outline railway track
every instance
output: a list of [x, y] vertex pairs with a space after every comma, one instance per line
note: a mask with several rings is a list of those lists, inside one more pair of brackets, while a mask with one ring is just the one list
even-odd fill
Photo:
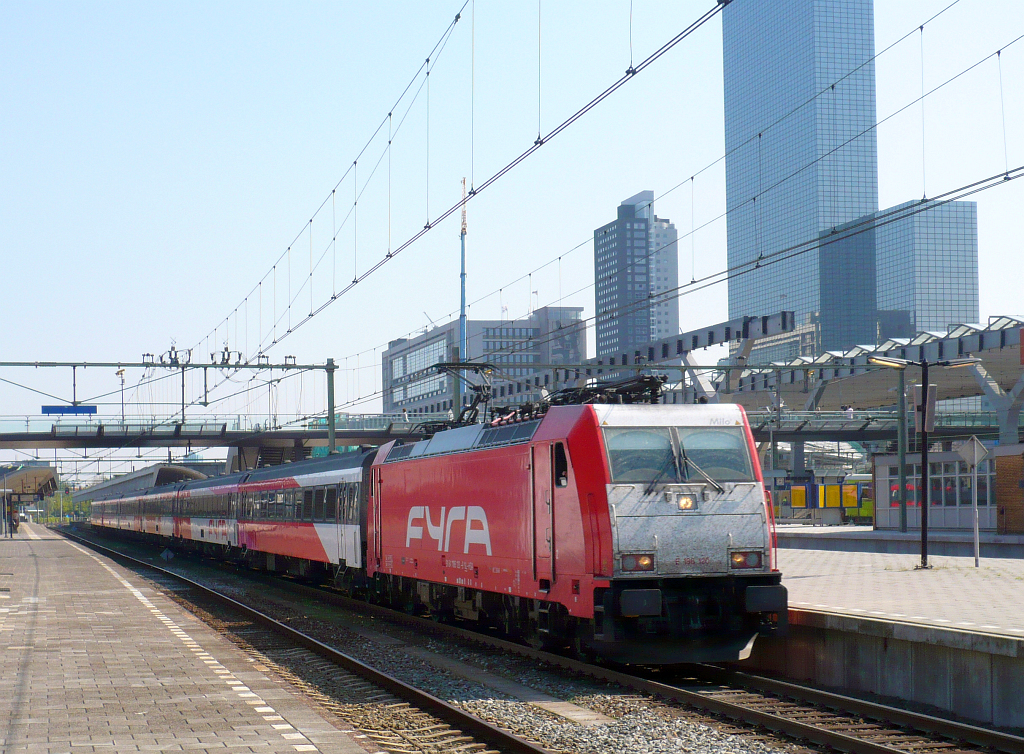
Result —
[[[946, 754], [1024, 753], [1024, 738], [975, 726], [798, 685], [709, 666], [695, 666], [684, 676], [653, 672], [646, 675], [588, 663], [537, 650], [497, 638], [364, 603], [321, 588], [289, 583], [289, 592], [410, 627], [417, 632], [468, 641], [504, 653], [510, 653], [575, 674], [615, 684], [666, 701], [692, 718], [693, 712], [742, 726], [753, 727], [757, 736], [766, 731], [803, 744], [858, 754], [918, 754], [923, 751]], [[482, 725], [501, 730], [475, 716], [471, 723], [456, 722], [465, 711], [428, 695], [426, 704], [411, 703], [508, 751], [545, 751], [515, 735], [509, 745], [499, 744]], [[307, 652], [329, 659], [333, 649], [303, 634], [298, 634]], [[197, 583], [194, 587], [247, 611], [246, 606]], [[82, 543], [101, 548], [118, 557], [130, 557], [81, 537]], [[128, 558], [177, 579], [184, 578], [150, 563]], [[399, 688], [380, 684], [397, 698], [408, 699]], [[273, 620], [255, 610], [261, 624]], [[356, 660], [352, 660], [371, 672], [378, 673]], [[388, 676], [389, 682], [408, 686]], [[361, 724], [373, 729], [372, 720]]]

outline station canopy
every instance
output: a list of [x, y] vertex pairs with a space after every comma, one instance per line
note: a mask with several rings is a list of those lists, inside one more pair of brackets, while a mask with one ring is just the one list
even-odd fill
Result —
[[57, 481], [56, 470], [50, 464], [32, 463], [15, 463], [17, 464], [0, 465], [0, 488], [5, 496], [19, 502], [27, 502], [54, 494], [57, 489]]

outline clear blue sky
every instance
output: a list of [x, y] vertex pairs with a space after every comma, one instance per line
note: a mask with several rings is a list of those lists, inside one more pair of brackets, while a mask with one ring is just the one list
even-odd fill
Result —
[[[136, 360], [144, 353], [191, 346], [255, 350], [260, 319], [267, 333], [272, 314], [286, 317], [289, 266], [295, 323], [309, 310], [310, 237], [303, 230], [463, 4], [458, 2], [295, 3], [5, 3], [0, 6], [0, 224], [6, 314], [0, 344], [3, 360]], [[723, 153], [721, 26], [716, 18], [469, 205], [469, 294], [472, 317], [523, 316], [531, 303], [578, 305], [593, 314], [592, 248], [569, 251], [611, 218], [619, 201], [645, 188], [656, 191], [656, 210], [687, 233], [691, 224], [689, 178]], [[469, 5], [430, 75], [428, 198], [426, 92], [421, 93], [391, 147], [391, 245], [395, 247], [459, 197], [462, 176], [481, 181], [533, 142], [537, 134], [537, 4], [496, 0], [476, 0], [474, 34]], [[269, 352], [275, 361], [294, 354], [301, 363], [333, 357], [354, 370], [339, 376], [339, 398], [370, 394], [379, 379], [379, 346], [456, 311], [458, 304], [458, 219], [454, 216]], [[542, 3], [541, 129], [546, 131], [620, 76], [631, 60], [628, 0]], [[925, 104], [925, 155], [929, 196], [1004, 169], [998, 72], [991, 60]], [[929, 88], [1024, 33], [1024, 18], [1018, 0], [963, 0], [925, 31], [925, 84]], [[355, 260], [351, 219], [331, 246], [331, 202], [313, 223], [313, 256], [326, 253], [312, 280], [316, 305], [384, 255], [388, 246], [388, 186], [386, 157], [360, 200]], [[1020, 312], [1018, 215], [1024, 194], [1017, 183], [978, 195], [982, 316]], [[879, 129], [880, 205], [884, 207], [921, 196], [921, 108], [914, 107]], [[713, 5], [709, 0], [635, 1], [632, 16], [633, 59], [637, 62]], [[884, 117], [921, 93], [920, 40], [916, 35], [877, 61], [878, 115]], [[1024, 163], [1024, 41], [1001, 56], [1009, 166]], [[882, 49], [949, 4], [949, 0], [881, 0], [876, 3], [876, 51]], [[723, 221], [680, 243], [680, 277], [707, 274], [726, 267]], [[687, 329], [726, 319], [725, 288], [681, 299], [681, 325]], [[695, 180], [694, 213], [698, 225], [724, 210], [724, 172], [720, 164]], [[48, 399], [7, 385], [0, 388], [0, 415], [33, 414]], [[289, 260], [267, 284], [214, 339], [204, 339], [238, 305], [298, 235]], [[30, 371], [0, 375], [69, 398], [70, 375]], [[287, 398], [307, 410], [323, 407], [323, 385], [311, 378]], [[117, 388], [112, 369], [80, 376], [79, 397]], [[352, 206], [351, 175], [335, 195], [337, 224]], [[384, 148], [379, 138], [358, 164], [361, 185]], [[157, 386], [137, 393], [144, 400], [175, 401], [178, 388]], [[561, 255], [563, 261], [516, 285], [511, 281]], [[247, 404], [239, 398], [217, 408], [241, 411]], [[475, 86], [471, 86], [471, 45], [475, 46]]]

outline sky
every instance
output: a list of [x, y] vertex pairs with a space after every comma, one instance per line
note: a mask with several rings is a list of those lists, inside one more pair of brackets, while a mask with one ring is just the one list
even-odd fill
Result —
[[[380, 354], [389, 341], [458, 315], [459, 218], [435, 219], [460, 201], [462, 177], [477, 187], [545, 134], [714, 5], [708, 0], [550, 0], [539, 4], [498, 0], [433, 2], [315, 3], [0, 3], [0, 233], [5, 301], [0, 350], [3, 361], [139, 361], [143, 354], [193, 348], [196, 362], [225, 347], [254, 356], [262, 347], [271, 362], [339, 363], [338, 400], [353, 412], [379, 411]], [[593, 316], [593, 229], [614, 219], [618, 202], [646, 188], [656, 192], [655, 212], [678, 225], [681, 281], [718, 272], [726, 267], [721, 23], [717, 16], [468, 203], [467, 263], [470, 318], [518, 317], [543, 304], [581, 306]], [[924, 101], [905, 110], [878, 127], [880, 207], [936, 194], [1024, 164], [1024, 39], [1024, 15], [1017, 0], [962, 0], [876, 60], [878, 118], [897, 112], [930, 89], [1001, 48], [1005, 50]], [[972, 197], [978, 202], [981, 316], [1023, 313], [1019, 292], [1020, 243], [1015, 224], [1024, 193], [1016, 181]], [[207, 376], [220, 399], [205, 410], [219, 414], [322, 411], [326, 405], [322, 373], [285, 381], [274, 391], [218, 371]], [[0, 368], [0, 423], [39, 414], [41, 404], [71, 400], [70, 370]], [[951, 0], [878, 0], [875, 9], [875, 49], [880, 52], [950, 4]], [[180, 384], [160, 370], [131, 369], [125, 374], [128, 416], [162, 416], [180, 400]], [[95, 367], [76, 374], [75, 397], [100, 404], [100, 414], [120, 414], [120, 382], [113, 369]], [[721, 285], [679, 299], [683, 330], [727, 320], [726, 289]], [[367, 276], [366, 272], [429, 223], [432, 230]], [[189, 403], [203, 394], [198, 373], [186, 385]], [[305, 316], [330, 300], [328, 307], [296, 329]]]

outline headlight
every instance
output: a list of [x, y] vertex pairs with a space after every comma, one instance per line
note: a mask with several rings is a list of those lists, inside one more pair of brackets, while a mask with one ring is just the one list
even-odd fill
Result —
[[763, 559], [763, 555], [762, 551], [757, 550], [755, 551], [735, 551], [730, 554], [730, 567], [736, 569], [753, 569], [762, 567]]
[[623, 555], [621, 561], [621, 569], [623, 572], [654, 571], [654, 556], [650, 554], [631, 554], [629, 555]]
[[689, 511], [697, 509], [697, 502], [694, 496], [681, 494], [677, 498], [677, 503], [679, 511]]

